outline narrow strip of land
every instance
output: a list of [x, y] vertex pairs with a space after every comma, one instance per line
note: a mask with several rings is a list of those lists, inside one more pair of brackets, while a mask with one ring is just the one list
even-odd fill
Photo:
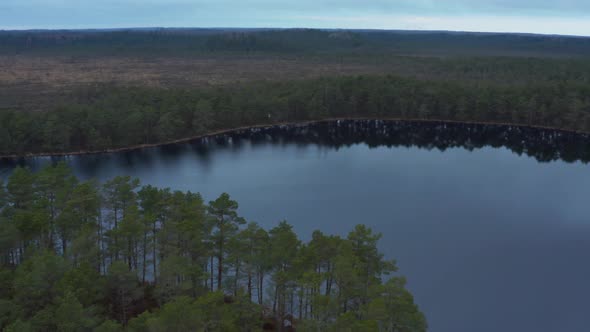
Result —
[[42, 157], [55, 157], [100, 154], [118, 153], [177, 144], [186, 143], [209, 137], [214, 137], [220, 135], [229, 134], [241, 131], [262, 128], [266, 128], [278, 126], [305, 126], [318, 123], [344, 121], [388, 121], [392, 122], [397, 121], [423, 123], [459, 124], [474, 125], [481, 125], [504, 126], [527, 128], [571, 133], [588, 136], [590, 132], [571, 130], [566, 130], [553, 127], [509, 123], [491, 122], [459, 121], [436, 119], [418, 119], [386, 118], [369, 118], [358, 117], [354, 118], [333, 118], [295, 122], [285, 122], [271, 123], [218, 130], [203, 134], [159, 143], [143, 144], [125, 147], [90, 151], [54, 152], [30, 153], [19, 155], [14, 154], [10, 155], [0, 155], [0, 159], [12, 159]]

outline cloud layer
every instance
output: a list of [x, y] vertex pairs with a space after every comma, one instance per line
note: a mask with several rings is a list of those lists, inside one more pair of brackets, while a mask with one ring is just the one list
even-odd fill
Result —
[[477, 31], [503, 31], [590, 35], [590, 10], [590, 1], [584, 0], [368, 0], [182, 0], [1, 0], [0, 5], [0, 28], [7, 29], [38, 28], [91, 28], [157, 26], [182, 27], [313, 27], [403, 29], [431, 29]]

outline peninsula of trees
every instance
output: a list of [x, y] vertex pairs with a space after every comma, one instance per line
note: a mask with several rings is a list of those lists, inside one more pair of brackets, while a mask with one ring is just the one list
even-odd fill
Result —
[[301, 242], [285, 220], [268, 231], [238, 215], [238, 204], [225, 193], [208, 203], [197, 193], [175, 191], [140, 185], [138, 180], [127, 177], [117, 177], [101, 185], [94, 181], [81, 182], [61, 163], [34, 173], [22, 168], [16, 168], [5, 185], [0, 183], [0, 330], [5, 331], [257, 331], [263, 330], [342, 331], [389, 331], [418, 332], [426, 330], [426, 322], [405, 286], [405, 278], [390, 274], [396, 271], [395, 262], [384, 258], [376, 247], [381, 236], [360, 224], [345, 237], [328, 235], [316, 230], [308, 242]]

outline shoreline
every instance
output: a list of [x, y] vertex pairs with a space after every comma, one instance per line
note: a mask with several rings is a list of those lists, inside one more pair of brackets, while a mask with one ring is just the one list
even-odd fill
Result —
[[300, 121], [271, 123], [238, 127], [213, 131], [205, 134], [197, 135], [169, 141], [156, 143], [142, 144], [124, 147], [99, 150], [85, 151], [28, 153], [21, 155], [0, 155], [0, 160], [16, 160], [25, 158], [48, 157], [61, 157], [90, 155], [118, 153], [177, 144], [186, 143], [199, 139], [230, 133], [242, 130], [271, 127], [276, 126], [302, 126], [319, 123], [341, 121], [392, 121], [424, 123], [443, 123], [456, 124], [479, 125], [512, 126], [532, 129], [557, 131], [581, 135], [590, 135], [590, 132], [581, 131], [544, 126], [519, 124], [515, 123], [489, 122], [470, 121], [448, 120], [433, 119], [393, 118], [350, 117], [344, 117], [340, 118], [328, 118], [324, 119]]

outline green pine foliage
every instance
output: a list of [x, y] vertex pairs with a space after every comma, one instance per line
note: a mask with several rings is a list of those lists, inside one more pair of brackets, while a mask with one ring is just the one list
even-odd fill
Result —
[[61, 163], [34, 173], [22, 168], [16, 169], [5, 185], [0, 183], [0, 330], [9, 331], [258, 331], [265, 329], [284, 331], [290, 329], [332, 331], [427, 331], [426, 321], [405, 285], [405, 279], [397, 275], [395, 262], [387, 259], [376, 249], [381, 235], [360, 224], [345, 237], [326, 235], [319, 231], [314, 232], [310, 241], [303, 242], [285, 220], [267, 231], [254, 222], [247, 223], [238, 213], [238, 203], [225, 193], [207, 204], [199, 194], [145, 186], [130, 177], [117, 177], [103, 184], [94, 181], [82, 182], [75, 178], [65, 164]]
[[8, 137], [0, 141], [0, 155], [21, 155], [29, 153], [62, 153], [76, 151], [96, 151], [172, 141], [239, 127], [338, 118], [409, 119], [468, 121], [540, 126], [590, 132], [590, 85], [581, 81], [558, 80], [547, 82], [508, 85], [450, 81], [432, 81], [392, 76], [357, 76], [268, 83], [262, 82], [222, 88], [206, 88], [198, 90], [134, 88], [100, 88], [91, 92], [87, 100], [48, 112], [0, 111], [0, 133]]

